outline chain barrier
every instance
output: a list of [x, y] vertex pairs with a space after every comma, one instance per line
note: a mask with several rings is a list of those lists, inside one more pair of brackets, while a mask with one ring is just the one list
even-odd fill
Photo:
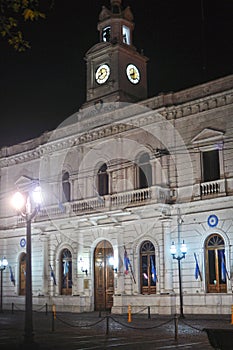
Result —
[[170, 319], [162, 323], [161, 323], [158, 325], [147, 327], [140, 327], [130, 326], [123, 323], [115, 319], [114, 317], [110, 316], [108, 317], [113, 320], [116, 323], [120, 324], [120, 325], [125, 327], [127, 328], [141, 330], [145, 330], [154, 329], [160, 327], [173, 321], [175, 319]]
[[24, 309], [19, 308], [16, 304], [12, 303], [12, 312], [13, 314], [14, 308], [19, 311], [23, 311], [24, 313], [25, 309], [23, 308]]
[[[25, 312], [25, 307], [23, 308], [18, 307], [15, 303], [10, 304], [12, 305], [11, 310], [13, 315], [14, 311], [14, 309], [20, 311]], [[46, 314], [48, 313], [48, 306], [49, 305], [45, 304], [39, 307], [39, 308], [35, 310], [36, 309], [31, 310], [34, 312], [39, 312], [45, 308]]]
[[76, 325], [69, 323], [69, 322], [62, 319], [56, 314], [56, 319], [57, 319], [61, 322], [67, 325], [67, 326], [81, 328], [85, 328], [92, 327], [104, 321], [108, 316], [106, 316], [100, 320], [96, 321], [95, 323], [82, 325]]
[[132, 312], [132, 315], [136, 315], [142, 312], [147, 309], [148, 311], [148, 307], [147, 306], [142, 309], [136, 312]]
[[47, 315], [48, 307], [46, 303], [45, 305], [43, 305], [36, 310], [33, 309], [33, 312], [39, 312], [45, 308], [46, 312]]
[[179, 321], [185, 325], [195, 330], [203, 332], [203, 329], [201, 329], [197, 327], [191, 325], [186, 322], [182, 319], [180, 317]]
[[[109, 320], [111, 320], [117, 324], [121, 325], [121, 326], [129, 329], [140, 330], [149, 330], [158, 328], [175, 321], [175, 338], [177, 341], [178, 335], [178, 323], [181, 323], [190, 328], [203, 333], [206, 329], [201, 329], [192, 325], [188, 323], [182, 318], [176, 316], [172, 318], [158, 324], [152, 326], [146, 327], [139, 327], [130, 325], [120, 321], [115, 317], [123, 318], [127, 317], [127, 315], [122, 315], [120, 314], [114, 317], [109, 314], [103, 317], [97, 321], [93, 323], [81, 324], [74, 324], [67, 321], [63, 319], [57, 315], [55, 305], [53, 305], [52, 316], [52, 331], [54, 331], [54, 321], [57, 320], [66, 325], [70, 327], [83, 328], [88, 328], [93, 327], [105, 321], [106, 321], [106, 334], [109, 334]], [[148, 319], [150, 319], [150, 307], [147, 306], [134, 313], [134, 315], [137, 315], [148, 309]], [[33, 312], [39, 312], [45, 308], [46, 310], [46, 316], [48, 312], [48, 305], [47, 304], [40, 306], [37, 310], [33, 310]], [[14, 309], [25, 312], [25, 310], [20, 308], [16, 304], [12, 303], [12, 314]], [[102, 316], [100, 312], [99, 317]]]

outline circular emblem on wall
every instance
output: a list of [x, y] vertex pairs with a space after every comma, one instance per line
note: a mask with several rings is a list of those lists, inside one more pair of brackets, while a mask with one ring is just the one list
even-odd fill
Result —
[[26, 246], [26, 239], [24, 238], [23, 237], [20, 241], [20, 245], [22, 248]]
[[218, 223], [218, 217], [215, 215], [211, 215], [209, 216], [207, 221], [209, 226], [212, 227], [216, 227]]

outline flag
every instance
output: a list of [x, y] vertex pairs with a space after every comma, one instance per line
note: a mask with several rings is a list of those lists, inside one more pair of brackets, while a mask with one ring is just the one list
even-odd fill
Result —
[[15, 286], [15, 280], [12, 268], [13, 267], [9, 266], [10, 274], [10, 279], [14, 286]]
[[153, 256], [151, 254], [150, 258], [151, 262], [151, 271], [152, 281], [155, 282], [156, 282], [157, 278], [156, 273], [156, 268], [155, 268]]
[[195, 279], [198, 279], [199, 276], [201, 281], [202, 281], [202, 278], [200, 270], [198, 263], [197, 257], [195, 252], [194, 254], [195, 262]]
[[226, 282], [226, 278], [227, 272], [225, 262], [225, 257], [224, 250], [220, 250], [219, 252], [220, 258], [221, 279], [224, 282]]
[[132, 266], [128, 257], [127, 252], [125, 246], [124, 247], [124, 258], [125, 272], [123, 273], [127, 274], [129, 273], [129, 269], [130, 267], [131, 276], [130, 276], [133, 280], [136, 285], [136, 282], [133, 271]]
[[66, 261], [64, 263], [64, 276], [66, 276], [69, 270], [69, 263], [70, 262]]
[[130, 263], [127, 253], [127, 252], [125, 249], [124, 256], [124, 260], [125, 270], [125, 274], [128, 274], [129, 270], [129, 263]]
[[51, 275], [50, 273], [52, 280], [53, 278], [53, 281], [54, 285], [58, 285], [56, 284], [56, 280], [54, 272], [52, 267], [50, 263], [49, 267], [50, 265]]

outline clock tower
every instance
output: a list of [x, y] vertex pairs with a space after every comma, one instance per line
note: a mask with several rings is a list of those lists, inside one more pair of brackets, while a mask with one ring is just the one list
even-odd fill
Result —
[[87, 81], [86, 102], [83, 107], [90, 106], [99, 102], [126, 102], [133, 103], [147, 98], [147, 77], [146, 66], [148, 59], [141, 53], [139, 53], [133, 45], [132, 39], [134, 27], [132, 12], [129, 7], [122, 9], [121, 0], [110, 0], [110, 9], [103, 6], [99, 18], [98, 27], [100, 42], [95, 45], [87, 52], [85, 57], [87, 66]]

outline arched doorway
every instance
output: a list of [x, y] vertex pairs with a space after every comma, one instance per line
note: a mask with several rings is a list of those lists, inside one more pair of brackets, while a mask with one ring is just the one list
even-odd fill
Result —
[[71, 252], [67, 249], [63, 249], [62, 253], [61, 254], [61, 265], [60, 263], [61, 269], [61, 294], [64, 295], [72, 295], [72, 256]]
[[156, 286], [157, 276], [156, 272], [155, 253], [155, 249], [153, 244], [149, 241], [144, 241], [142, 245], [141, 244], [140, 255], [140, 263], [141, 289], [141, 293], [144, 294], [155, 294], [156, 292]]
[[225, 246], [223, 238], [217, 234], [213, 234], [207, 238], [205, 245], [206, 267], [207, 293], [227, 293], [227, 274], [225, 256]]
[[94, 261], [95, 295], [95, 310], [110, 310], [113, 304], [114, 282], [114, 272], [112, 267], [109, 263], [109, 259], [113, 256], [113, 249], [111, 244], [108, 241], [104, 240], [97, 244], [94, 254]]

